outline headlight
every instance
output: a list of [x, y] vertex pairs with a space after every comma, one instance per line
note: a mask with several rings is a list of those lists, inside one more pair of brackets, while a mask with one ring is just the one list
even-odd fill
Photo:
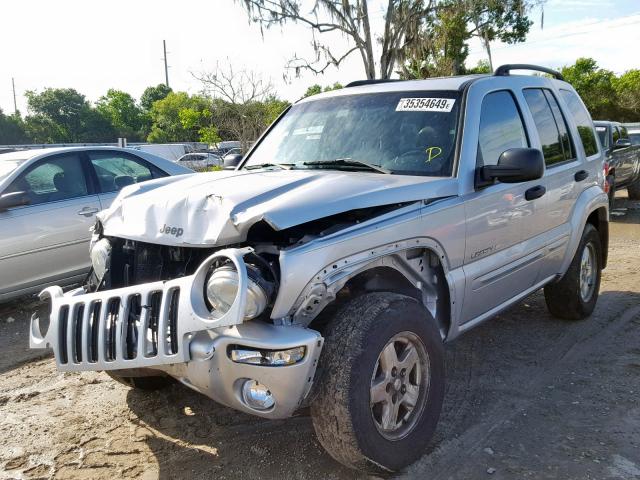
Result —
[[[206, 297], [214, 315], [221, 316], [228, 312], [236, 297], [239, 283], [238, 274], [234, 267], [229, 265], [225, 265], [216, 269], [211, 273], [206, 282]], [[247, 269], [248, 285], [244, 320], [249, 320], [256, 317], [262, 313], [269, 302], [270, 295], [273, 289], [272, 284], [261, 277], [259, 271], [254, 267], [247, 265]]]
[[94, 272], [99, 283], [103, 280], [104, 276], [110, 265], [110, 260], [112, 248], [110, 243], [106, 238], [102, 238], [95, 243], [91, 249], [90, 256]]

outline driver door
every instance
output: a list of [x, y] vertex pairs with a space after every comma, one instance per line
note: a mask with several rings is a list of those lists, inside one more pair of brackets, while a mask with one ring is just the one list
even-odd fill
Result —
[[[525, 192], [538, 184], [538, 180], [513, 184], [499, 183], [476, 189], [465, 198], [466, 223], [467, 227], [464, 269], [466, 279], [465, 298], [461, 320], [465, 323], [485, 314], [534, 285], [540, 267], [536, 255], [528, 253], [526, 243], [534, 216], [542, 210], [542, 199], [530, 201], [525, 199]], [[507, 89], [488, 93], [484, 98], [481, 106], [476, 167], [496, 164], [501, 153], [512, 148], [530, 147], [524, 123], [513, 93]]]

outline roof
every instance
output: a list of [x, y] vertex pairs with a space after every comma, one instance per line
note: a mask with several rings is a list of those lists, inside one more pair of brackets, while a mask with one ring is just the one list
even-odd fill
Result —
[[76, 147], [61, 147], [39, 148], [20, 150], [8, 153], [0, 154], [0, 159], [5, 159], [9, 160], [16, 159], [29, 159], [37, 156], [74, 151], [99, 150], [109, 150], [130, 151], [130, 149], [113, 146], [80, 146]]
[[462, 76], [441, 77], [418, 80], [410, 80], [381, 82], [339, 89], [326, 92], [301, 99], [298, 103], [302, 103], [326, 98], [358, 94], [389, 92], [418, 91], [450, 91], [460, 90], [467, 82], [481, 78], [490, 77], [490, 75], [466, 75]]

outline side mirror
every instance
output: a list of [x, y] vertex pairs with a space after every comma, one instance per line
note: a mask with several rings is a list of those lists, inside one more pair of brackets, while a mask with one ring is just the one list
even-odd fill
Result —
[[532, 148], [513, 148], [502, 153], [499, 158], [497, 165], [488, 165], [479, 168], [477, 172], [476, 186], [484, 186], [492, 184], [496, 180], [505, 183], [519, 183], [538, 179], [542, 177], [544, 173], [544, 157], [540, 150]]
[[225, 170], [229, 170], [234, 169], [239, 165], [243, 158], [243, 155], [239, 154], [230, 154], [225, 156], [223, 160], [224, 164], [224, 168]]
[[4, 211], [10, 208], [27, 205], [31, 202], [26, 192], [22, 191], [17, 192], [13, 192], [0, 195], [0, 211]]
[[631, 143], [630, 139], [619, 138], [615, 143], [614, 146], [614, 150], [624, 148], [630, 147]]

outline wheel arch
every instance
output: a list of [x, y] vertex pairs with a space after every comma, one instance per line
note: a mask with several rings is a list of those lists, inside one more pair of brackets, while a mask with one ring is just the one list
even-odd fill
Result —
[[348, 300], [365, 293], [378, 292], [388, 292], [397, 293], [414, 298], [422, 304], [433, 319], [443, 339], [447, 337], [451, 328], [452, 314], [451, 302], [453, 297], [452, 284], [448, 279], [445, 258], [430, 247], [416, 247], [402, 250], [377, 258], [333, 282], [325, 280], [307, 288], [307, 294], [294, 315], [294, 323], [306, 323], [309, 327], [321, 330], [338, 308]]

